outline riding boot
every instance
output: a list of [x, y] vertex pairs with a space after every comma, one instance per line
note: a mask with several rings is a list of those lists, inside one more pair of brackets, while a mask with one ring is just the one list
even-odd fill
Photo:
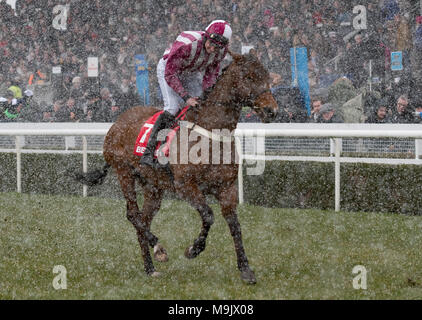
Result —
[[175, 123], [175, 118], [170, 112], [164, 111], [157, 119], [152, 129], [148, 143], [144, 152], [140, 160], [140, 164], [155, 167], [159, 166], [158, 161], [154, 158], [154, 154], [157, 142], [157, 137], [159, 132], [164, 129], [171, 128]]

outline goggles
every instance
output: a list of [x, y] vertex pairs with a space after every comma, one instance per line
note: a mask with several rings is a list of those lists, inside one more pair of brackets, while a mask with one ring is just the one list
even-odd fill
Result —
[[211, 40], [211, 42], [220, 48], [224, 48], [228, 43], [228, 39], [221, 35], [214, 33], [211, 34], [207, 33], [207, 37]]

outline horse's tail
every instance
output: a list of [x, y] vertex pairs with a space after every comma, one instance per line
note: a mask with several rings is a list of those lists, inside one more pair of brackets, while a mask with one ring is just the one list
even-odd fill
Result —
[[79, 172], [74, 175], [74, 178], [81, 183], [90, 186], [100, 185], [104, 182], [104, 178], [107, 176], [109, 168], [111, 167], [110, 165], [106, 163], [103, 167], [102, 169], [96, 169], [86, 173]]

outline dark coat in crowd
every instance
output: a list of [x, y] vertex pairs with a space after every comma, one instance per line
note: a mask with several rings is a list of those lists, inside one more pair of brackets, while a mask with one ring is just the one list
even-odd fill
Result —
[[402, 113], [398, 113], [395, 108], [393, 109], [392, 118], [391, 117], [392, 123], [410, 124], [415, 122], [415, 118], [414, 115], [409, 108], [404, 109], [406, 110]]
[[341, 116], [337, 114], [335, 114], [328, 120], [324, 119], [323, 116], [321, 116], [319, 117], [317, 122], [320, 123], [344, 123], [344, 122]]
[[91, 105], [92, 115], [92, 121], [95, 122], [111, 122], [115, 121], [116, 116], [112, 113], [112, 108], [114, 104], [112, 100], [107, 99], [107, 100], [102, 99]]
[[281, 86], [279, 87], [273, 88], [273, 94], [276, 101], [279, 107], [279, 112], [274, 122], [281, 123], [304, 123], [308, 121], [307, 111], [303, 102], [299, 88], [293, 88]]
[[379, 118], [377, 114], [377, 110], [374, 110], [368, 117], [365, 122], [366, 123], [380, 124], [391, 123], [391, 118], [388, 114], [382, 119]]
[[6, 121], [6, 118], [4, 113], [5, 111], [8, 107], [9, 103], [6, 101], [2, 101], [1, 96], [0, 98], [0, 122], [2, 122]]
[[20, 113], [20, 117], [21, 121], [28, 122], [38, 122], [42, 120], [42, 111], [46, 104], [45, 102], [39, 104], [32, 99], [27, 99], [29, 100], [24, 102]]
[[85, 117], [85, 115], [82, 107], [77, 103], [76, 104], [72, 106], [64, 105], [55, 113], [55, 121], [60, 122], [74, 122], [83, 121]]
[[116, 103], [120, 108], [120, 112], [122, 113], [127, 110], [135, 106], [140, 105], [140, 97], [136, 87], [134, 86], [130, 86], [126, 92], [122, 92], [122, 91], [119, 92], [115, 95], [116, 99]]
[[422, 24], [420, 24], [417, 28], [415, 32], [414, 41], [415, 49], [421, 51], [422, 51]]

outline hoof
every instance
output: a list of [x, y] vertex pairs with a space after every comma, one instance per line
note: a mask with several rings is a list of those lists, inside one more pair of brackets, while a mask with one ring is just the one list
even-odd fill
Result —
[[244, 282], [248, 284], [256, 284], [256, 279], [255, 275], [253, 271], [249, 269], [242, 271], [241, 272], [241, 277]]
[[167, 262], [169, 259], [166, 251], [162, 245], [158, 244], [154, 246], [154, 259], [159, 262]]
[[191, 259], [195, 258], [198, 254], [195, 253], [193, 249], [193, 246], [188, 246], [190, 247], [186, 248], [185, 253], [184, 253], [186, 258]]

